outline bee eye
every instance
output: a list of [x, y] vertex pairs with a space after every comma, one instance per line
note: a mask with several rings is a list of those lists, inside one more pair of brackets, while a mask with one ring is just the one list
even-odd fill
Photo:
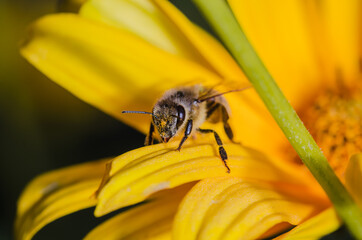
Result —
[[178, 107], [177, 105], [177, 121], [176, 126], [179, 127], [181, 126], [184, 121], [185, 117], [185, 111], [184, 107], [183, 107], [179, 105]]

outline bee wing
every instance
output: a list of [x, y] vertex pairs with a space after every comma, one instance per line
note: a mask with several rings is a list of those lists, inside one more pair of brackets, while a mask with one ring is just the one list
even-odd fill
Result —
[[242, 91], [248, 89], [252, 87], [250, 86], [248, 86], [240, 89], [236, 89], [220, 93], [215, 90], [212, 88], [206, 91], [205, 94], [200, 94], [199, 99], [198, 97], [198, 102], [202, 102], [210, 100], [214, 100], [214, 101], [218, 98], [223, 98], [222, 95], [229, 93]]

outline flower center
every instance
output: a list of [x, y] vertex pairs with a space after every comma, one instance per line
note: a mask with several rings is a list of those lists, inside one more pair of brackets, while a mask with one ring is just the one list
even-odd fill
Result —
[[362, 93], [361, 88], [356, 87], [355, 89], [331, 90], [324, 91], [316, 98], [314, 102], [301, 113], [301, 116], [307, 128], [323, 151], [332, 167], [339, 176], [342, 177], [346, 168], [348, 161], [352, 154], [359, 152], [362, 152]]

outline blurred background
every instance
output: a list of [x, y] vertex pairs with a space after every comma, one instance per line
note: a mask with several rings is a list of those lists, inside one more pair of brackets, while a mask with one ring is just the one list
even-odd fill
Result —
[[[66, 1], [52, 0], [0, 0], [0, 26], [1, 30], [0, 45], [0, 215], [0, 239], [13, 239], [13, 224], [15, 217], [17, 199], [28, 182], [38, 175], [47, 171], [83, 162], [119, 155], [129, 150], [142, 146], [144, 139], [143, 135], [81, 101], [48, 79], [29, 64], [20, 55], [18, 49], [19, 43], [25, 34], [27, 26], [33, 21], [44, 15], [62, 11], [74, 10], [75, 6]], [[88, 209], [62, 218], [48, 225], [37, 234], [34, 239], [80, 239], [95, 226], [104, 220], [104, 218], [95, 219], [92, 214], [93, 209]], [[203, 27], [210, 30], [195, 9], [188, 1], [174, 0], [175, 5], [187, 12], [189, 17]], [[325, 239], [342, 239], [344, 229]]]

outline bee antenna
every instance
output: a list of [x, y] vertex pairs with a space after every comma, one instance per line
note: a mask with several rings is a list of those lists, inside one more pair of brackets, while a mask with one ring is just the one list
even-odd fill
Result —
[[252, 87], [253, 86], [249, 86], [239, 89], [232, 90], [221, 93], [214, 95], [201, 99], [197, 99], [197, 102], [203, 102], [213, 98], [216, 97], [229, 93], [242, 91], [248, 89]]
[[143, 114], [147, 114], [154, 115], [150, 112], [140, 111], [122, 111], [122, 113], [130, 113]]

